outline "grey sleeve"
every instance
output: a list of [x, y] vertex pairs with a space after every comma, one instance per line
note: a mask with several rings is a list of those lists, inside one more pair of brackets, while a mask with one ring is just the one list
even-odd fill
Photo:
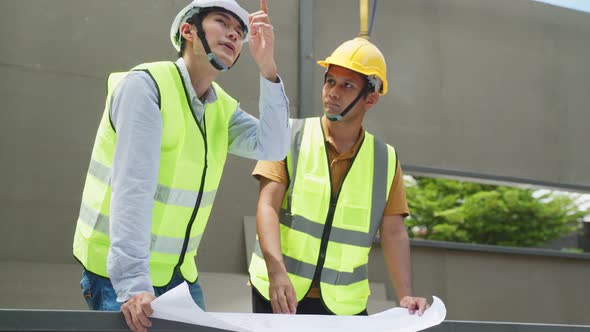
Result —
[[274, 83], [260, 76], [260, 96], [259, 100], [260, 120], [242, 110], [239, 105], [230, 122], [229, 133], [229, 152], [236, 155], [248, 158], [260, 160], [282, 160], [286, 156], [289, 146], [289, 102], [284, 90], [283, 82]]
[[116, 87], [111, 103], [111, 121], [117, 133], [117, 139], [111, 176], [110, 235], [111, 244], [108, 255], [107, 271], [117, 294], [117, 301], [122, 302], [141, 292], [153, 292], [149, 269], [152, 212], [159, 170], [162, 123], [159, 105], [159, 93], [155, 83], [146, 72], [132, 72]]

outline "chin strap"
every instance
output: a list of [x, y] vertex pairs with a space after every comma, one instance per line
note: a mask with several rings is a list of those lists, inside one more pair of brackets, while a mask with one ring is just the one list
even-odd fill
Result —
[[[333, 121], [340, 121], [358, 102], [362, 97], [366, 97], [369, 93], [374, 92], [375, 88], [375, 80], [368, 76], [365, 86], [359, 93], [355, 99], [339, 114], [334, 115], [324, 112], [324, 114], [328, 120]], [[326, 80], [327, 74], [327, 70], [324, 76], [324, 85]]]
[[328, 120], [333, 121], [340, 121], [356, 104], [364, 95], [366, 95], [365, 91], [363, 89], [358, 95], [348, 106], [344, 111], [339, 114], [335, 115], [330, 114], [326, 112], [324, 112], [325, 115]]
[[[212, 66], [216, 69], [220, 71], [226, 71], [233, 67], [239, 58], [241, 53], [237, 56], [232, 65], [230, 66], [225, 65], [212, 51], [206, 38], [204, 30], [202, 26], [202, 15], [212, 8], [193, 8], [191, 12], [186, 15], [192, 15], [186, 22], [189, 23], [194, 24], [197, 29], [197, 35], [199, 38], [207, 55], [209, 61]], [[236, 18], [240, 23], [243, 31], [247, 31], [247, 27], [241, 22], [240, 18], [230, 11], [224, 10], [221, 7], [216, 9], [227, 12]], [[178, 36], [182, 43], [182, 37]]]
[[228, 67], [228, 66], [223, 63], [211, 50], [208, 42], [206, 38], [206, 35], [202, 26], [202, 20], [201, 16], [197, 16], [194, 23], [197, 29], [197, 35], [201, 42], [209, 60], [210, 64], [216, 69], [223, 72], [228, 70], [233, 67], [240, 57], [241, 53], [237, 56], [232, 65]]
[[[232, 67], [233, 65], [229, 67], [222, 62], [218, 58], [211, 50], [206, 37], [202, 24], [200, 17], [195, 20], [195, 25], [197, 29], [197, 34], [203, 46], [209, 60], [209, 61], [214, 68], [220, 71], [226, 71]], [[236, 58], [236, 62], [239, 57]], [[235, 65], [235, 60], [234, 63]]]

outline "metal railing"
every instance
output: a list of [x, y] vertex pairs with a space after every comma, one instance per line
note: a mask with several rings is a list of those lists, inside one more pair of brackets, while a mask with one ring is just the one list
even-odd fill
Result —
[[[83, 332], [106, 331], [129, 331], [125, 322], [123, 315], [119, 312], [88, 311], [50, 310], [34, 310], [0, 309], [0, 331], [76, 331]], [[461, 321], [445, 321], [441, 324], [425, 331], [438, 332], [559, 332], [590, 332], [590, 326], [538, 324], [502, 322]], [[215, 328], [191, 325], [182, 323], [157, 319], [151, 319], [152, 327], [148, 330], [160, 332], [167, 331], [171, 332], [180, 331], [215, 332], [227, 331]]]

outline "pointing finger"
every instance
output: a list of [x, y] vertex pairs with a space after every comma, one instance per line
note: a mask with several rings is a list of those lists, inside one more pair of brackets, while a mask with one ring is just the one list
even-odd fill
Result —
[[260, 3], [260, 8], [264, 13], [268, 13], [268, 8], [266, 0], [261, 0]]

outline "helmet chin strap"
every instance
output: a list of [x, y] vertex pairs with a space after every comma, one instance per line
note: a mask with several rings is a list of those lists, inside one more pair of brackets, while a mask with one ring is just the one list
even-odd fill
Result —
[[[361, 90], [357, 96], [341, 113], [334, 115], [324, 111], [324, 114], [328, 120], [333, 121], [338, 121], [342, 120], [345, 115], [355, 106], [362, 97], [367, 96], [370, 91], [375, 89], [374, 84], [371, 80], [367, 80], [367, 84], [365, 84], [365, 87]], [[327, 76], [327, 70], [324, 76], [324, 84]]]
[[363, 95], [365, 95], [365, 91], [361, 91], [358, 95], [348, 106], [344, 111], [339, 114], [334, 115], [327, 113], [329, 112], [324, 112], [324, 114], [328, 120], [333, 121], [338, 121], [342, 120], [345, 115], [353, 108]]
[[196, 20], [195, 25], [197, 28], [197, 34], [202, 44], [207, 55], [209, 61], [212, 66], [216, 69], [223, 72], [231, 68], [236, 63], [239, 58], [240, 54], [239, 53], [233, 64], [229, 67], [222, 62], [211, 50], [208, 42], [205, 35], [204, 29], [203, 29], [201, 20], [200, 18]]

